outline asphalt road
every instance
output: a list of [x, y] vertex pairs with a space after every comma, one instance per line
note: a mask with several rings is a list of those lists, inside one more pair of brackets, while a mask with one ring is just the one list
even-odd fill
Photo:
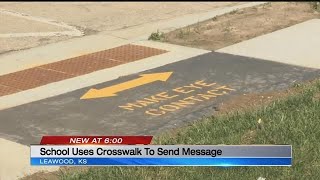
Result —
[[[124, 77], [90, 87], [77, 90], [69, 93], [16, 107], [0, 111], [1, 124], [0, 129], [0, 137], [24, 144], [38, 144], [42, 135], [153, 135], [185, 124], [199, 119], [204, 116], [213, 115], [216, 107], [222, 102], [241, 94], [265, 92], [284, 89], [296, 82], [310, 80], [320, 75], [320, 70], [300, 67], [263, 60], [213, 52], [150, 70], [145, 72]], [[100, 90], [106, 88], [118, 96], [87, 99], [79, 99], [92, 88]], [[144, 79], [142, 74], [164, 73], [169, 72], [163, 81], [155, 79]], [[105, 94], [100, 92], [101, 97]]]

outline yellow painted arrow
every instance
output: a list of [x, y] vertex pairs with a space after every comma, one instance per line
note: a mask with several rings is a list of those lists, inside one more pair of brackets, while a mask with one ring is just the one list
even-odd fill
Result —
[[125, 82], [112, 86], [101, 89], [91, 89], [80, 98], [81, 99], [86, 99], [101, 98], [106, 97], [117, 96], [116, 92], [117, 93], [126, 90], [136, 87], [146, 84], [151, 83], [157, 81], [167, 81], [167, 80], [171, 75], [174, 72], [163, 72], [163, 73], [143, 74], [139, 76], [142, 76], [138, 78], [130, 81]]

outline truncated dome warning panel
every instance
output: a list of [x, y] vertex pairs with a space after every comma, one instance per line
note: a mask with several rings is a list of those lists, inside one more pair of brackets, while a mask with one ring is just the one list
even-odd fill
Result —
[[50, 83], [55, 82], [74, 77], [86, 74], [103, 69], [110, 68], [119, 65], [135, 61], [149, 57], [165, 53], [168, 51], [137, 45], [128, 44], [125, 45], [106, 50], [93, 53], [72, 58], [48, 64], [24, 70], [0, 76], [0, 96], [12, 94], [21, 91], [45, 85]]

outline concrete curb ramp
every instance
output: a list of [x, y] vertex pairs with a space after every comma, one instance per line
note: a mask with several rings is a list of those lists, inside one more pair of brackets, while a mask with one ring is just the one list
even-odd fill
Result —
[[185, 47], [154, 42], [138, 42], [133, 44], [136, 45], [142, 46], [142, 45], [158, 49], [160, 48], [168, 52], [163, 54], [146, 58], [141, 60], [119, 65], [111, 68], [104, 69], [80, 76], [78, 76], [60, 81], [37, 87], [16, 93], [0, 97], [0, 110], [2, 110], [24, 104], [47, 98], [55, 96], [76, 90], [81, 88], [90, 86], [115, 79], [119, 78], [119, 77], [141, 72], [150, 69], [154, 68], [168, 64], [180, 61], [203, 54], [208, 53], [209, 51]]
[[163, 50], [142, 46], [129, 44], [110, 49], [68, 59], [61, 61], [43, 65], [12, 73], [0, 76], [0, 96], [3, 96], [16, 93], [20, 91], [31, 89], [51, 83], [91, 73], [100, 70], [135, 61], [165, 53], [168, 52]]

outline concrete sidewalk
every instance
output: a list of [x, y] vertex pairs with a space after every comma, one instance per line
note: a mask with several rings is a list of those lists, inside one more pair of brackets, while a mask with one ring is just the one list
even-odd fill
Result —
[[[230, 12], [236, 9], [258, 5], [264, 2], [253, 2], [251, 3], [242, 3], [238, 5], [222, 3], [218, 6], [214, 4], [213, 10], [205, 12], [196, 13], [164, 20], [143, 24], [120, 30], [110, 31], [103, 31], [95, 35], [91, 35], [50, 44], [30, 49], [18, 51], [14, 51], [0, 55], [0, 75], [6, 74], [17, 71], [44, 64], [55, 62], [77, 56], [115, 47], [118, 46], [138, 41], [145, 41], [151, 33], [159, 30], [165, 32], [199, 22], [223, 14]], [[32, 6], [29, 4], [17, 4], [12, 9], [12, 3], [6, 6], [0, 3], [0, 7], [6, 8], [12, 10], [16, 10], [16, 8], [27, 6], [25, 11], [29, 12]], [[19, 45], [9, 42], [13, 39], [0, 38], [0, 44], [6, 44], [7, 48], [15, 50], [10, 47], [19, 47]], [[16, 40], [23, 43], [32, 44], [28, 39], [25, 38]], [[93, 3], [93, 7], [98, 6]], [[39, 5], [37, 8], [43, 7]], [[38, 13], [46, 13], [41, 11]], [[22, 48], [25, 48], [24, 44]], [[224, 7], [228, 5], [229, 7]], [[38, 12], [36, 11], [32, 13]]]
[[314, 19], [305, 22], [258, 37], [223, 48], [216, 51], [219, 52], [229, 53], [231, 54], [256, 58], [264, 59], [282, 63], [296, 65], [304, 67], [315, 68], [320, 69], [320, 19]]
[[1, 156], [0, 167], [0, 179], [3, 180], [15, 180], [19, 178], [19, 177], [23, 177], [40, 171], [44, 171], [49, 172], [56, 171], [60, 168], [58, 167], [31, 167], [30, 164], [30, 148], [27, 146], [19, 144], [18, 143], [7, 140], [0, 138], [0, 142], [1, 146], [0, 151]]
[[[184, 23], [188, 22], [187, 18], [196, 17], [196, 21], [204, 20], [200, 17], [208, 13], [207, 19], [211, 17], [209, 15], [218, 11], [225, 13], [233, 9], [254, 4], [245, 2], [185, 2], [181, 3], [177, 2], [154, 2], [150, 3], [136, 2], [108, 2], [102, 3], [98, 2], [88, 3], [58, 3], [50, 2], [38, 3], [34, 2], [9, 3], [2, 2], [0, 5], [0, 18], [8, 20], [0, 22], [0, 44], [4, 45], [0, 47], [0, 53], [2, 53], [30, 48], [67, 40], [78, 36], [80, 34], [70, 32], [70, 30], [82, 32], [84, 36], [103, 33], [104, 34], [111, 35], [123, 38], [128, 35], [133, 36], [150, 35], [151, 32], [164, 27], [171, 27], [170, 22], [179, 19]], [[142, 28], [138, 33], [137, 27]], [[119, 30], [121, 34], [116, 34]], [[42, 35], [47, 33], [47, 37]], [[10, 38], [2, 38], [7, 36]], [[15, 23], [20, 21], [22, 23]]]

